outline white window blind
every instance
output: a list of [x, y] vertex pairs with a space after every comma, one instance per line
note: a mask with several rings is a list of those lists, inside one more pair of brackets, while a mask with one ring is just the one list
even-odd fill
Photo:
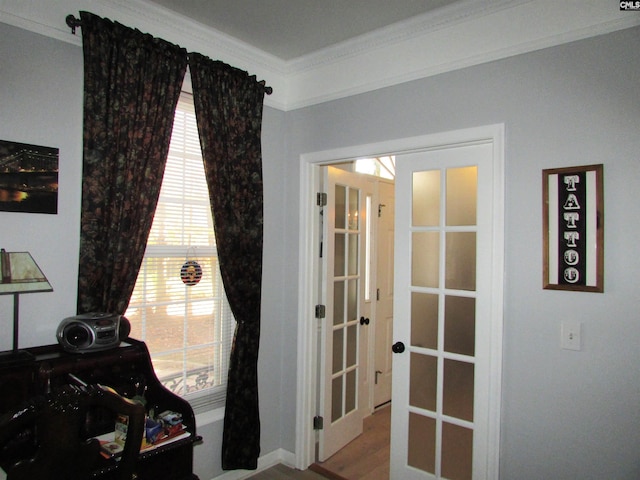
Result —
[[[144, 340], [149, 348], [156, 375], [166, 387], [189, 400], [197, 411], [222, 406], [225, 398], [228, 361], [235, 322], [226, 299], [219, 271], [213, 225], [192, 97], [183, 92], [177, 107], [168, 157], [159, 199], [143, 261], [126, 315], [132, 324], [131, 337]], [[182, 265], [188, 260], [196, 260], [204, 271], [200, 282], [193, 286], [184, 285], [180, 276]]]

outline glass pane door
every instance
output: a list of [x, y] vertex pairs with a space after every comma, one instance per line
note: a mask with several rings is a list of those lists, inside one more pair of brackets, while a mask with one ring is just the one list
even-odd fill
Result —
[[324, 185], [328, 195], [326, 212], [327, 216], [324, 234], [326, 249], [323, 259], [323, 300], [326, 304], [326, 318], [322, 320], [321, 351], [323, 356], [320, 375], [320, 411], [324, 421], [323, 429], [319, 432], [318, 460], [323, 461], [352, 440], [362, 432], [362, 420], [365, 410], [361, 392], [366, 390], [368, 380], [366, 366], [366, 328], [360, 324], [360, 318], [367, 315], [365, 297], [365, 261], [364, 256], [366, 235], [367, 203], [366, 199], [372, 195], [372, 184], [360, 175], [328, 166]]
[[391, 477], [410, 480], [425, 479], [476, 480], [485, 479], [489, 447], [486, 440], [489, 428], [491, 371], [490, 364], [492, 251], [491, 176], [492, 148], [490, 144], [456, 146], [396, 157], [396, 222], [394, 335], [392, 422]]
[[476, 214], [477, 166], [415, 171], [412, 176], [411, 293], [411, 332], [409, 416], [409, 436], [408, 465], [432, 474], [454, 480], [472, 480], [472, 457], [474, 386]]
[[334, 188], [336, 201], [336, 210], [334, 230], [334, 256], [333, 297], [332, 356], [332, 391], [331, 422], [337, 421], [356, 409], [357, 405], [358, 330], [359, 292], [360, 277], [359, 272], [359, 245], [361, 232], [359, 215], [360, 207], [360, 192], [358, 188], [336, 184]]

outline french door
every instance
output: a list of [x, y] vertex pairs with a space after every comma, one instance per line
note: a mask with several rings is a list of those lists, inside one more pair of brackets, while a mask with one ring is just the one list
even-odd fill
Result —
[[323, 418], [323, 426], [319, 434], [318, 461], [324, 461], [356, 437], [362, 433], [363, 421], [368, 405], [366, 392], [371, 388], [367, 365], [368, 329], [370, 313], [370, 296], [366, 289], [365, 253], [371, 201], [374, 184], [362, 176], [333, 167], [326, 167], [325, 190], [327, 194], [327, 203], [323, 216], [323, 224], [322, 283], [322, 296], [325, 307], [325, 317], [322, 321], [320, 375], [320, 411]]
[[394, 336], [391, 462], [391, 479], [421, 480], [426, 479], [479, 480], [491, 478], [492, 456], [497, 449], [490, 437], [498, 426], [492, 424], [492, 375], [498, 367], [492, 363], [492, 338], [497, 319], [492, 309], [494, 282], [494, 189], [503, 187], [494, 184], [493, 144], [487, 141], [396, 156], [396, 178]]

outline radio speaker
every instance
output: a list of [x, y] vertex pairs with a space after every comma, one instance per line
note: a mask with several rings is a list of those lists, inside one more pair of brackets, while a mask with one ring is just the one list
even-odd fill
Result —
[[66, 318], [59, 324], [57, 331], [57, 340], [64, 350], [73, 353], [83, 353], [110, 349], [118, 346], [121, 340], [126, 339], [130, 332], [130, 323], [126, 317], [115, 314], [98, 312], [85, 314]]

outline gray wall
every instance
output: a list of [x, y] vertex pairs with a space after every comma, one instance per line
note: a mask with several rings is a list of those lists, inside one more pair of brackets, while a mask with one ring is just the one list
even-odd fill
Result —
[[[59, 191], [57, 215], [0, 212], [0, 246], [8, 251], [30, 251], [52, 284], [54, 292], [20, 296], [20, 346], [26, 347], [46, 343], [55, 343], [55, 328], [64, 317], [75, 314], [78, 262], [82, 133], [82, 50], [76, 47], [0, 24], [0, 134], [0, 139], [59, 148]], [[0, 297], [0, 312], [3, 334], [0, 338], [0, 350], [11, 349], [10, 320], [12, 316], [12, 296]]]
[[[638, 185], [640, 181], [640, 98], [637, 94], [640, 59], [633, 51], [640, 41], [640, 29], [636, 28], [291, 112], [265, 109], [263, 136], [265, 195], [265, 242], [260, 377], [263, 455], [280, 448], [293, 453], [295, 449], [298, 212], [299, 154], [495, 123], [506, 125], [505, 312], [501, 472], [502, 479], [637, 479], [640, 475], [637, 447], [640, 443], [639, 343], [638, 308], [640, 301], [635, 275], [640, 269], [640, 256], [635, 253], [635, 240], [640, 234]], [[0, 24], [0, 139], [60, 147], [60, 200], [58, 216], [0, 212], [0, 247], [32, 251], [56, 291], [21, 297], [21, 346], [54, 343], [54, 331], [61, 319], [75, 313], [80, 204], [82, 117], [82, 59], [81, 48]], [[605, 294], [543, 291], [541, 287], [541, 169], [594, 163], [605, 164]], [[202, 425], [205, 444], [196, 449], [196, 471], [205, 480], [218, 475], [221, 423], [216, 421]], [[560, 321], [566, 317], [583, 321], [583, 349], [579, 353], [559, 349]], [[7, 323], [11, 317], [11, 298], [0, 297], [0, 318]], [[8, 334], [0, 337], [0, 349], [10, 349]]]
[[[636, 245], [640, 230], [640, 198], [638, 192], [640, 181], [640, 96], [637, 91], [640, 79], [640, 58], [634, 50], [640, 42], [640, 29], [636, 28], [548, 49], [291, 112], [287, 115], [288, 169], [286, 216], [290, 221], [285, 238], [290, 252], [297, 250], [298, 227], [297, 220], [299, 154], [497, 123], [505, 123], [506, 139], [505, 298], [501, 478], [509, 480], [537, 479], [640, 479], [640, 374], [640, 332], [639, 317], [640, 295], [636, 277], [640, 264]], [[542, 290], [542, 216], [541, 169], [604, 163], [605, 211], [605, 294]], [[578, 352], [560, 349], [560, 323], [565, 318], [583, 322], [583, 349]], [[291, 325], [286, 341], [294, 342], [296, 318], [294, 289], [287, 288], [286, 319]], [[287, 419], [284, 448], [291, 449], [295, 431], [294, 418]], [[295, 364], [285, 364], [283, 377], [295, 376]], [[297, 278], [296, 262], [287, 267], [286, 278]]]

